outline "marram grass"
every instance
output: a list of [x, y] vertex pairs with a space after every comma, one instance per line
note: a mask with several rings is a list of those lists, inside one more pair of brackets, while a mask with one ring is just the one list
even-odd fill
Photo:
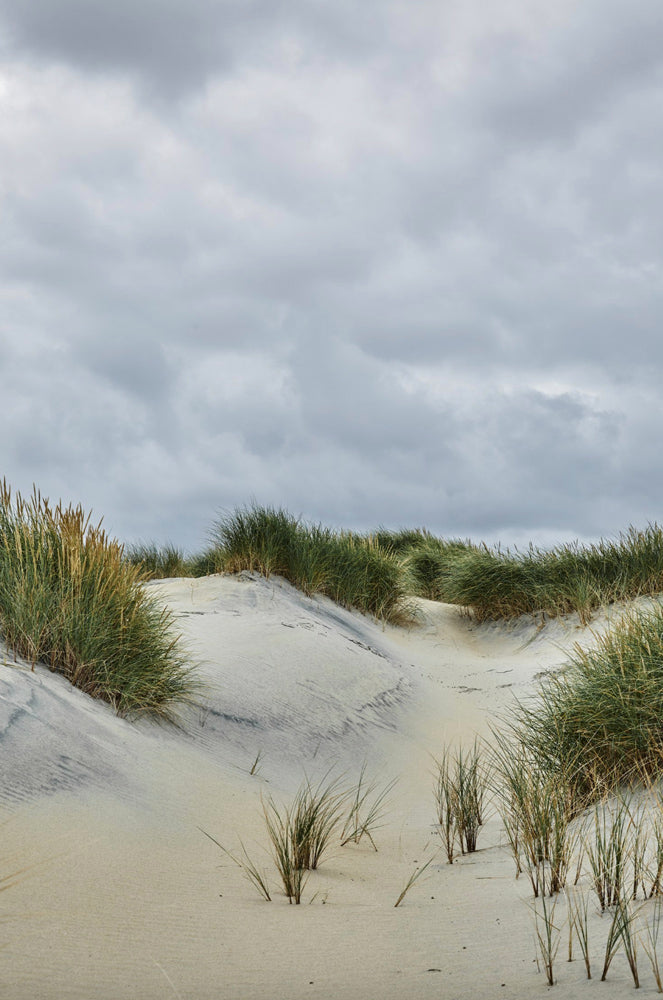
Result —
[[524, 551], [503, 549], [456, 538], [438, 538], [424, 528], [389, 530], [382, 528], [368, 534], [332, 530], [320, 524], [310, 524], [282, 509], [254, 504], [227, 512], [211, 527], [211, 546], [199, 556], [187, 557], [173, 546], [137, 545], [128, 550], [129, 561], [140, 565], [150, 577], [199, 576], [221, 572], [257, 571], [265, 575], [281, 575], [307, 594], [321, 593], [344, 605], [396, 623], [406, 623], [413, 616], [408, 597], [421, 597], [462, 606], [478, 621], [510, 619], [524, 615], [551, 617], [576, 612], [586, 625], [596, 609], [614, 602], [663, 592], [663, 529], [654, 523], [641, 530], [631, 527], [616, 538], [589, 545], [563, 544], [548, 550], [531, 545]]
[[577, 647], [567, 667], [560, 674], [548, 678], [535, 697], [517, 708], [513, 724], [520, 740], [544, 772], [558, 775], [564, 773], [579, 792], [592, 795], [597, 788], [609, 789], [617, 784], [660, 773], [663, 760], [663, 608], [646, 611], [631, 611], [588, 651]]
[[34, 663], [42, 662], [88, 694], [109, 702], [120, 714], [151, 713], [169, 717], [175, 703], [190, 695], [194, 682], [174, 632], [172, 614], [157, 605], [141, 585], [144, 578], [139, 567], [132, 566], [125, 557], [122, 545], [108, 537], [100, 524], [93, 524], [80, 506], [52, 506], [36, 492], [26, 501], [19, 495], [13, 498], [5, 481], [0, 487], [0, 633], [10, 650]]
[[466, 546], [464, 551], [458, 550], [441, 573], [438, 588], [442, 600], [468, 607], [476, 619], [482, 621], [542, 613], [550, 617], [576, 612], [586, 624], [595, 609], [619, 600], [630, 600], [642, 595], [663, 593], [663, 530], [655, 523], [641, 531], [630, 528], [613, 541], [603, 540], [593, 545], [568, 544], [545, 550], [532, 546], [524, 552], [512, 552], [480, 546]]
[[146, 579], [161, 579], [193, 576], [193, 561], [187, 559], [182, 550], [170, 544], [164, 545], [160, 547], [152, 543], [137, 543], [128, 547], [126, 551], [126, 557], [131, 564], [139, 566]]
[[406, 576], [399, 558], [372, 538], [337, 532], [323, 526], [307, 524], [283, 510], [255, 505], [237, 509], [221, 518], [215, 526], [213, 538], [216, 547], [211, 551], [228, 572], [247, 570], [258, 571], [266, 576], [280, 575], [307, 594], [323, 594], [339, 604], [393, 622], [402, 622], [408, 619]]

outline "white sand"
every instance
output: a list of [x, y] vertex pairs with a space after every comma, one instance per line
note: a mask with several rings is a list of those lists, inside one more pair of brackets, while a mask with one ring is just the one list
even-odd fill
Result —
[[[477, 627], [452, 607], [421, 601], [422, 624], [408, 631], [386, 628], [323, 600], [309, 600], [281, 581], [247, 575], [153, 583], [153, 590], [173, 608], [205, 686], [199, 705], [183, 714], [181, 728], [123, 721], [46, 670], [0, 658], [0, 743], [3, 765], [0, 805], [3, 871], [31, 866], [25, 878], [0, 896], [4, 948], [0, 956], [0, 996], [9, 1000], [147, 1000], [176, 997], [192, 1000], [299, 1000], [303, 998], [526, 998], [547, 993], [545, 977], [537, 971], [527, 884], [517, 880], [495, 815], [482, 830], [477, 853], [448, 866], [434, 827], [431, 758], [445, 741], [483, 734], [514, 697], [531, 694], [536, 676], [560, 666], [573, 642], [592, 643], [592, 633], [573, 622]], [[378, 854], [366, 843], [335, 848], [309, 880], [301, 907], [289, 906], [272, 873], [259, 803], [262, 794], [285, 802], [306, 774], [316, 779], [330, 767], [356, 777], [362, 762], [384, 781], [398, 777], [383, 828], [376, 833]], [[584, 997], [597, 990], [608, 1000], [630, 993], [632, 984], [622, 956], [616, 958], [607, 983], [586, 982], [581, 961], [566, 964], [563, 942], [556, 967], [559, 998]], [[241, 840], [270, 873], [274, 902], [264, 902], [227, 857], [199, 832], [200, 826], [232, 850]], [[393, 906], [410, 873], [437, 852], [435, 860], [398, 909]], [[605, 921], [592, 914], [596, 974], [605, 937]], [[642, 955], [643, 995], [656, 990]], [[248, 774], [260, 751], [259, 774]]]

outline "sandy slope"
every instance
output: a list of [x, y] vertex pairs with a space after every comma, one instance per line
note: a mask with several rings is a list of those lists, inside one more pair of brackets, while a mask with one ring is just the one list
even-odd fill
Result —
[[[537, 972], [526, 883], [517, 880], [495, 816], [482, 831], [479, 852], [450, 867], [440, 853], [397, 910], [393, 905], [410, 872], [439, 851], [431, 791], [431, 757], [445, 741], [483, 733], [514, 696], [527, 697], [538, 674], [558, 668], [574, 641], [592, 642], [592, 633], [569, 622], [477, 627], [451, 607], [421, 601], [421, 624], [408, 631], [385, 628], [323, 600], [309, 600], [283, 582], [246, 575], [169, 581], [151, 586], [173, 609], [204, 684], [198, 704], [182, 715], [181, 728], [123, 721], [46, 670], [0, 658], [0, 746], [2, 757], [3, 870], [32, 866], [22, 882], [1, 895], [4, 949], [0, 961], [0, 995], [11, 1000], [79, 1000], [180, 997], [190, 1000], [273, 998], [525, 998], [546, 993], [545, 978]], [[302, 907], [290, 906], [276, 888], [272, 904], [263, 901], [234, 865], [198, 830], [202, 827], [231, 849], [243, 841], [270, 871], [260, 807], [261, 794], [285, 801], [306, 773], [315, 779], [330, 767], [353, 777], [364, 762], [385, 781], [398, 776], [384, 828], [377, 833], [378, 854], [366, 843], [338, 848], [310, 878]], [[586, 983], [580, 961], [567, 965], [560, 955], [558, 996], [575, 998], [597, 989], [609, 1000], [633, 988], [621, 959], [616, 959], [607, 984]], [[594, 917], [597, 964], [605, 933], [600, 918]], [[643, 972], [644, 992], [653, 992], [653, 980]], [[248, 773], [260, 751], [258, 774]]]

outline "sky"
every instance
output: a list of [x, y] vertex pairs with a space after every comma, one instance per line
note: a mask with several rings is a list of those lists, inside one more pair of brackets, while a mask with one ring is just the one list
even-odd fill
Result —
[[0, 471], [15, 490], [83, 504], [117, 537], [201, 549], [222, 512], [251, 502], [284, 507], [308, 520], [355, 529], [424, 525], [437, 534], [520, 544], [613, 536], [626, 527], [663, 519], [663, 4], [655, 0], [234, 0], [0, 0]]

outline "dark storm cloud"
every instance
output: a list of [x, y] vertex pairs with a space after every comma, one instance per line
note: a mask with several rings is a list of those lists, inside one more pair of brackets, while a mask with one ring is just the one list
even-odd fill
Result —
[[3, 411], [2, 471], [17, 486], [84, 502], [124, 538], [157, 537], [199, 548], [216, 510], [255, 499], [348, 528], [420, 523], [442, 533], [514, 539], [593, 536], [660, 517], [660, 466], [663, 273], [663, 138], [656, 124], [663, 95], [662, 18], [658, 2], [456, 3], [342, 3], [147, 0], [106, 4], [69, 0], [0, 2], [4, 62], [0, 68], [0, 295], [0, 395]]

